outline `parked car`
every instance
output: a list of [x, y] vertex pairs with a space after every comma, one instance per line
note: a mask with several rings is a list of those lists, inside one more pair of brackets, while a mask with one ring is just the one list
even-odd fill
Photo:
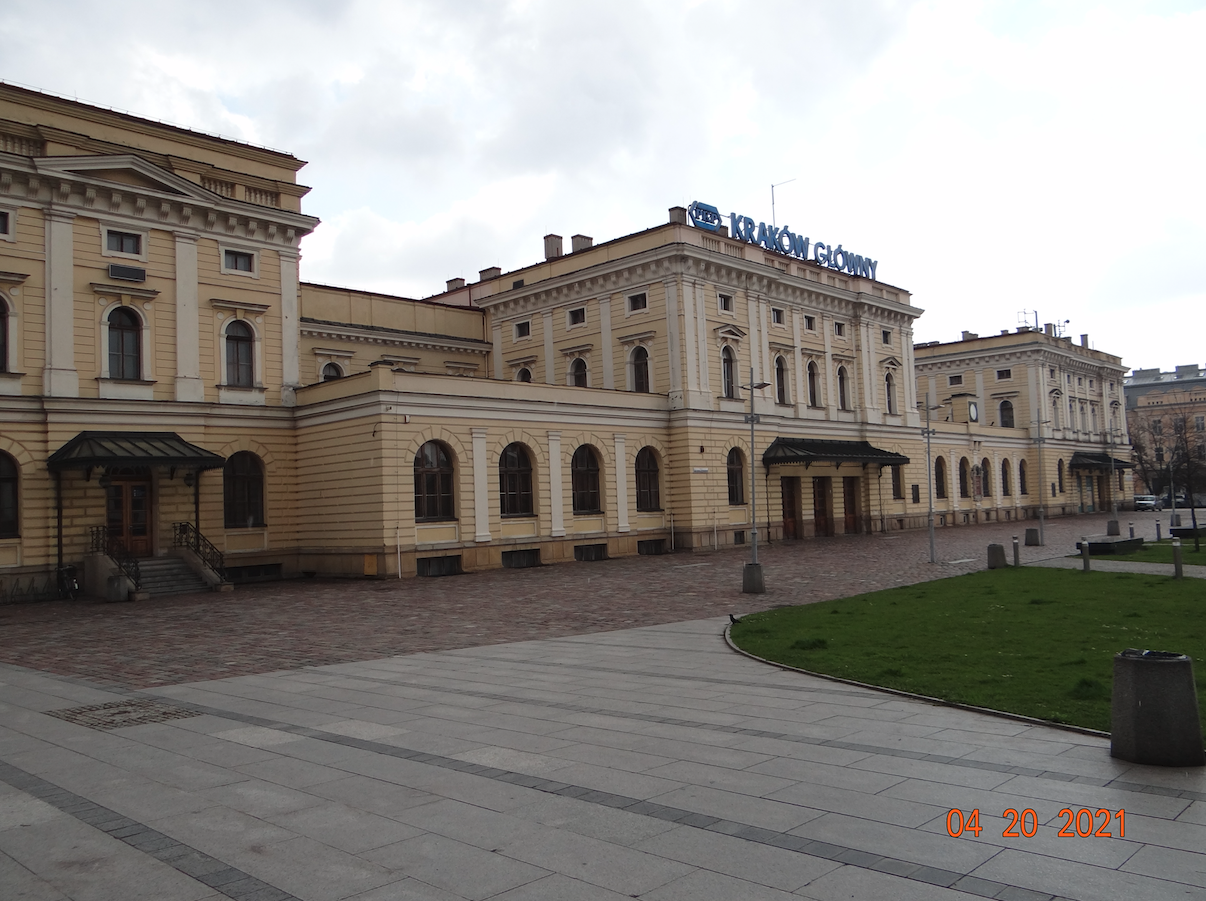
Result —
[[[1186, 494], [1182, 492], [1178, 492], [1176, 496], [1176, 501], [1175, 506], [1178, 508], [1186, 508], [1189, 506]], [[1164, 494], [1159, 500], [1165, 508], [1172, 506], [1172, 497], [1168, 494]]]
[[1159, 511], [1163, 509], [1163, 500], [1153, 495], [1134, 495], [1134, 509], [1137, 511]]

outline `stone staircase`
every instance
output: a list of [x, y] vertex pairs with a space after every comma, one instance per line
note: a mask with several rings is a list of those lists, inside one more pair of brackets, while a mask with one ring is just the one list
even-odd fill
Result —
[[142, 583], [142, 590], [148, 592], [151, 597], [157, 597], [180, 594], [209, 591], [210, 587], [201, 576], [194, 572], [182, 558], [172, 556], [139, 559], [139, 563]]

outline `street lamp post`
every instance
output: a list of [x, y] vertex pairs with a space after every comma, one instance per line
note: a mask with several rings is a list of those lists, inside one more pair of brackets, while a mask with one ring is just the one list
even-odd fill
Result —
[[1038, 447], [1038, 476], [1039, 498], [1038, 516], [1039, 546], [1045, 546], [1044, 522], [1044, 501], [1046, 497], [1047, 487], [1045, 472], [1043, 465], [1043, 445], [1047, 439], [1042, 433], [1042, 426], [1053, 421], [1034, 420], [1034, 423], [1037, 427], [1038, 434], [1034, 440]]
[[929, 542], [929, 561], [932, 565], [936, 562], [934, 518], [933, 466], [931, 448], [931, 436], [935, 434], [935, 430], [931, 426], [931, 410], [938, 409], [943, 405], [930, 406], [928, 391], [925, 395], [926, 427], [923, 431], [926, 441], [927, 465], [928, 524]]
[[750, 367], [750, 383], [741, 387], [749, 390], [750, 402], [750, 413], [744, 417], [750, 425], [750, 485], [752, 560], [743, 569], [743, 593], [761, 594], [765, 592], [762, 568], [758, 561], [756, 500], [755, 455], [755, 425], [760, 419], [754, 411], [754, 391], [767, 387], [769, 382], [754, 382], [754, 368]]

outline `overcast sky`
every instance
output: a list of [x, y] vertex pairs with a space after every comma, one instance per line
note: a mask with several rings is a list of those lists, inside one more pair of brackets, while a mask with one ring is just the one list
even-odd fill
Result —
[[309, 161], [299, 179], [313, 188], [303, 207], [324, 222], [303, 244], [303, 279], [421, 297], [442, 291], [445, 280], [497, 265], [510, 270], [541, 259], [543, 234], [588, 234], [600, 242], [662, 223], [668, 207], [698, 201], [771, 222], [770, 184], [791, 181], [775, 191], [775, 219], [798, 233], [877, 259], [879, 279], [907, 289], [924, 312], [915, 340], [957, 340], [963, 328], [985, 334], [1055, 320], [1136, 368], [1206, 363], [1206, 174], [1206, 2], [885, 2], [552, 2], [336, 2], [332, 0], [80, 3], [8, 0], [0, 7], [3, 79], [284, 150]]

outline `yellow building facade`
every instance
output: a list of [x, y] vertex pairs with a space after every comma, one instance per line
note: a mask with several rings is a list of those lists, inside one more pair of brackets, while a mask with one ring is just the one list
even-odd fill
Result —
[[[920, 399], [927, 391], [952, 419], [935, 416], [933, 440], [952, 482], [936, 499], [943, 524], [1032, 517], [1056, 468], [1101, 451], [1114, 414], [1112, 388], [1085, 400], [1101, 409], [1085, 428], [1030, 422], [1053, 394], [1041, 360], [1059, 356], [1057, 387], [1072, 373], [1122, 387], [1119, 360], [1039, 333], [990, 339], [913, 349], [913, 323], [921, 313], [907, 292], [876, 279], [870, 260], [801, 254], [797, 236], [760, 240], [734, 215], [731, 230], [676, 207], [662, 225], [596, 246], [587, 236], [546, 236], [543, 260], [510, 273], [486, 268], [473, 283], [454, 278], [435, 298], [416, 300], [301, 282], [298, 247], [318, 221], [301, 213], [300, 159], [3, 84], [0, 100], [0, 592], [83, 562], [93, 591], [107, 575], [137, 581], [129, 562], [182, 556], [210, 582], [300, 574], [411, 575], [724, 546], [749, 540], [753, 467], [760, 534], [779, 540], [920, 527], [930, 504]], [[959, 368], [982, 411], [1005, 398], [995, 372], [1018, 358], [1013, 425], [967, 420], [967, 397], [941, 383]], [[965, 498], [957, 482], [963, 459], [982, 470]], [[1102, 506], [1071, 499], [1047, 510], [1070, 513]], [[748, 420], [751, 404], [758, 418], [752, 449]]]

